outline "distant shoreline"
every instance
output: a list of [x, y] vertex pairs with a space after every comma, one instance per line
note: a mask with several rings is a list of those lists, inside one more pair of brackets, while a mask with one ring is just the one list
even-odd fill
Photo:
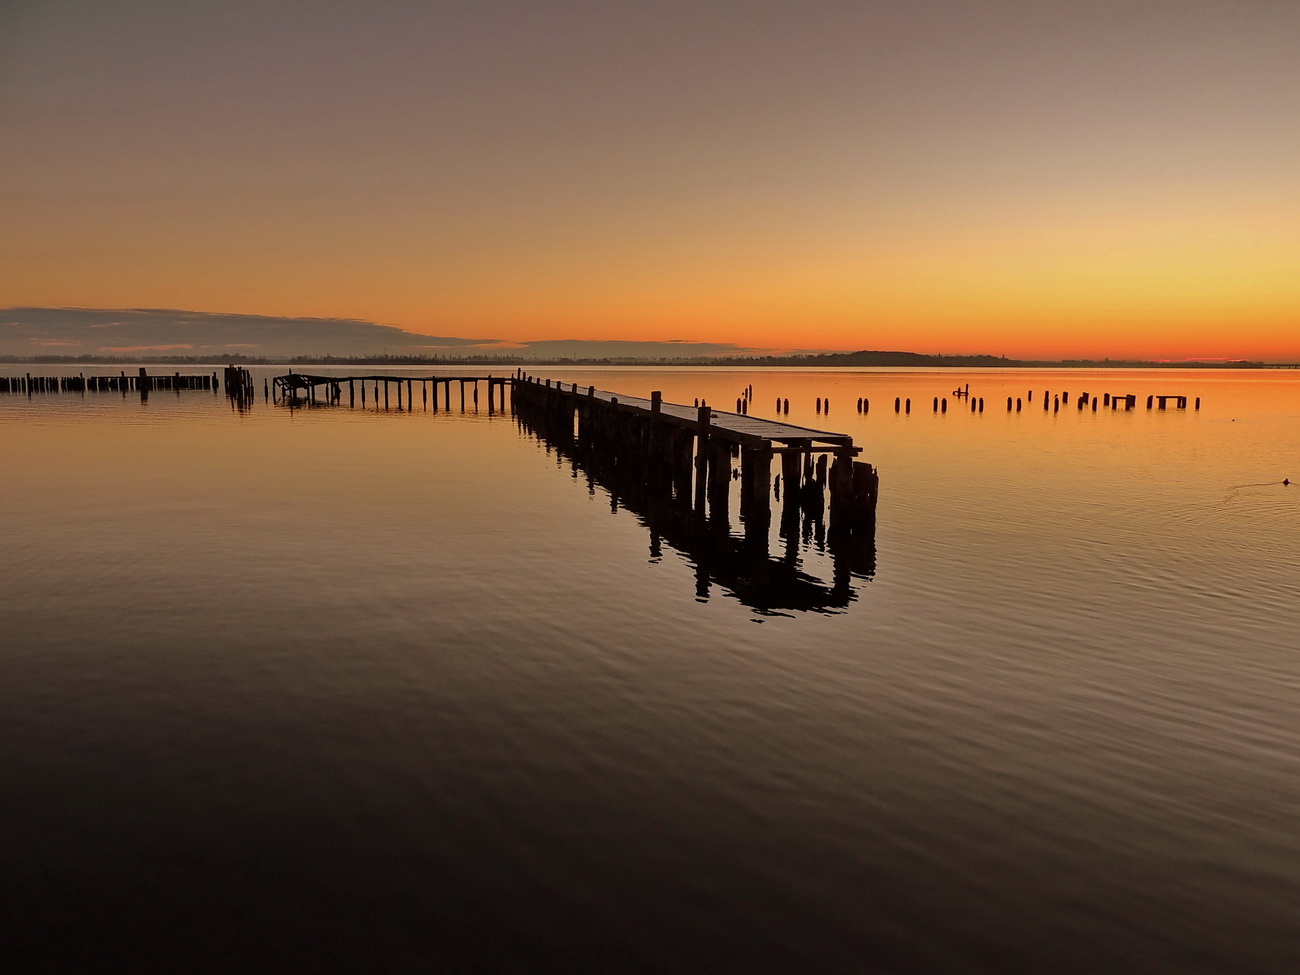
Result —
[[268, 357], [243, 355], [167, 356], [0, 356], [0, 364], [110, 365], [142, 364], [190, 366], [232, 363], [244, 365], [341, 365], [542, 367], [573, 366], [590, 367], [615, 366], [660, 367], [830, 368], [839, 367], [876, 368], [895, 367], [958, 368], [1203, 369], [1297, 369], [1300, 363], [1270, 363], [1248, 360], [1214, 361], [1098, 360], [1020, 360], [986, 355], [944, 356], [905, 352], [861, 352], [787, 356], [734, 356], [665, 358], [619, 357], [536, 357], [475, 355], [462, 357], [406, 355]]

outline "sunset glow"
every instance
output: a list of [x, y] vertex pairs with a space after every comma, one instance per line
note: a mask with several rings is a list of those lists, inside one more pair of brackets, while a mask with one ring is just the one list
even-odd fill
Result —
[[769, 5], [730, 15], [685, 4], [419, 5], [378, 21], [359, 3], [224, 3], [218, 13], [134, 0], [111, 8], [76, 0], [62, 6], [21, 2], [0, 13], [0, 124], [4, 133], [0, 307], [171, 308], [264, 315], [357, 318], [436, 335], [515, 342], [554, 339], [686, 340], [778, 349], [891, 349], [1033, 358], [1240, 358], [1300, 362], [1300, 186], [1295, 179], [1300, 83], [1294, 64], [1300, 9], [1292, 4], [986, 3]]

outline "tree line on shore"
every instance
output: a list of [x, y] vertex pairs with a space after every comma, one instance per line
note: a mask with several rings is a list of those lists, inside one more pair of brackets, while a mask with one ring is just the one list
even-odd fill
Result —
[[154, 355], [0, 356], [0, 363], [46, 363], [99, 365], [137, 363], [190, 366], [229, 363], [245, 365], [282, 365], [501, 366], [660, 366], [809, 367], [1018, 368], [1022, 367], [1107, 368], [1266, 368], [1264, 362], [1245, 360], [1133, 360], [1109, 359], [1023, 360], [991, 355], [939, 355], [894, 351], [858, 351], [842, 353], [754, 356], [645, 357], [551, 357], [479, 354], [462, 356], [391, 354], [347, 356], [321, 356], [269, 357], [244, 354], [214, 355]]

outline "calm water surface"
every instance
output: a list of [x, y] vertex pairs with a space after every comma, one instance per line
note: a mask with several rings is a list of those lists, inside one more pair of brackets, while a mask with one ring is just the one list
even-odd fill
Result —
[[[894, 372], [554, 369], [543, 376], [725, 409], [752, 382], [756, 415], [788, 396], [791, 420], [851, 434], [882, 474], [874, 566], [856, 564], [841, 602], [803, 609], [753, 599], [736, 580], [504, 414], [473, 410], [413, 411], [277, 407], [260, 401], [242, 414], [212, 393], [0, 397], [0, 775], [1, 955], [20, 971], [98, 970], [109, 960], [180, 970], [971, 972], [1296, 972], [1300, 967], [1300, 490], [1300, 386], [1300, 372]], [[772, 554], [792, 556], [804, 584], [832, 583], [836, 559], [817, 538], [782, 540], [773, 525]], [[1042, 410], [1043, 392], [1138, 393], [1137, 412]], [[1145, 411], [1148, 393], [1202, 396], [1202, 410]], [[958, 380], [986, 402], [982, 415], [950, 396]], [[1035, 397], [1008, 415], [1005, 399]]]

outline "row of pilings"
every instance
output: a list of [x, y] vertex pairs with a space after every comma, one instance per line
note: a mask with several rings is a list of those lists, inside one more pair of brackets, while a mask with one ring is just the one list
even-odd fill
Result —
[[[874, 553], [875, 519], [879, 480], [873, 465], [854, 460], [856, 450], [849, 441], [831, 452], [818, 451], [812, 440], [786, 442], [741, 435], [727, 426], [728, 415], [718, 415], [705, 405], [694, 409], [694, 419], [684, 417], [680, 408], [666, 414], [660, 393], [652, 393], [649, 408], [619, 402], [617, 395], [596, 395], [595, 387], [580, 387], [522, 375], [513, 382], [512, 398], [516, 417], [532, 429], [583, 456], [599, 455], [599, 466], [613, 482], [642, 484], [651, 494], [689, 506], [698, 514], [728, 524], [732, 480], [740, 480], [740, 515], [747, 537], [767, 539], [773, 499], [780, 501], [782, 536], [799, 535], [799, 523], [834, 542], [860, 541]], [[779, 456], [780, 470], [773, 476], [773, 462]]]
[[0, 376], [0, 393], [35, 394], [110, 392], [125, 394], [132, 392], [146, 393], [151, 390], [170, 391], [217, 390], [221, 387], [216, 373], [191, 374], [171, 373], [150, 374], [141, 367], [136, 375], [120, 371], [118, 375], [87, 376], [83, 374], [69, 376], [34, 376], [29, 373], [19, 376]]

